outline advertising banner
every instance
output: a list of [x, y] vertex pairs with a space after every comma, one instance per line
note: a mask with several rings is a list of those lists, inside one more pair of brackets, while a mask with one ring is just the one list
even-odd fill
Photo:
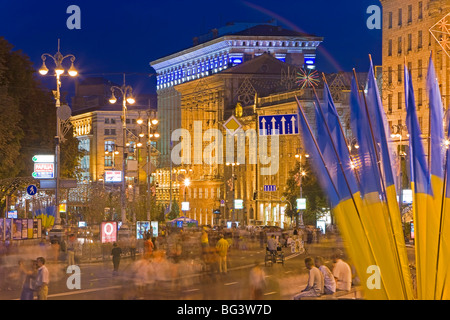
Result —
[[146, 233], [150, 228], [150, 222], [148, 221], [137, 221], [136, 224], [136, 239], [145, 239], [145, 235]]
[[22, 238], [22, 219], [13, 219], [12, 226], [12, 231], [13, 239], [16, 240], [21, 240]]
[[101, 242], [104, 243], [113, 242], [117, 241], [117, 222], [113, 221], [109, 221], [107, 222], [102, 222], [101, 225]]

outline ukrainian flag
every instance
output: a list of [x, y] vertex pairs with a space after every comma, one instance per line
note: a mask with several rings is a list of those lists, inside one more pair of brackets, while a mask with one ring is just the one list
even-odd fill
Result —
[[444, 194], [444, 166], [445, 144], [443, 124], [443, 107], [438, 82], [436, 76], [431, 54], [430, 56], [427, 75], [427, 91], [429, 99], [430, 119], [430, 139], [429, 143], [430, 157], [429, 161], [430, 165], [431, 182], [435, 203], [435, 209], [438, 216], [439, 230], [437, 231], [439, 235], [437, 248], [438, 252], [436, 268], [437, 268], [436, 279], [436, 294], [435, 299], [450, 299], [450, 289], [446, 279], [450, 256], [448, 242], [445, 236], [450, 234], [450, 223], [448, 216], [446, 218], [446, 213], [450, 211], [445, 208], [450, 205], [447, 200], [448, 196]]
[[[370, 275], [367, 271], [368, 266], [376, 265], [374, 253], [366, 235], [366, 233], [360, 217], [361, 200], [354, 175], [348, 170], [351, 170], [348, 156], [346, 165], [340, 165], [346, 161], [341, 161], [336, 145], [330, 139], [329, 128], [324, 121], [318, 121], [317, 136], [326, 141], [322, 145], [330, 148], [334, 152], [327, 152], [326, 155], [322, 154], [318, 142], [315, 138], [310, 127], [302, 108], [297, 99], [299, 118], [299, 126], [302, 138], [303, 145], [308, 152], [315, 172], [318, 180], [324, 191], [327, 195], [338, 224], [342, 236], [347, 246], [347, 251], [352, 262], [362, 283], [366, 284]], [[381, 288], [374, 290], [364, 290], [364, 294], [367, 299], [387, 299], [385, 287], [381, 283]], [[317, 107], [315, 116], [323, 119], [323, 115]]]
[[405, 99], [407, 115], [406, 122], [408, 128], [410, 140], [409, 146], [410, 150], [410, 166], [412, 182], [411, 183], [414, 196], [413, 203], [413, 210], [416, 242], [415, 243], [417, 279], [417, 293], [419, 299], [434, 299], [435, 295], [436, 285], [438, 233], [438, 215], [435, 206], [435, 200], [431, 184], [431, 180], [422, 142], [421, 131], [417, 117], [412, 81], [409, 73], [405, 65]]
[[364, 222], [367, 227], [369, 240], [373, 245], [376, 255], [377, 262], [385, 282], [389, 299], [414, 299], [407, 255], [401, 225], [400, 216], [396, 200], [391, 207], [396, 209], [391, 213], [387, 201], [384, 181], [381, 176], [381, 168], [378, 164], [378, 156], [376, 152], [373, 125], [369, 119], [366, 106], [363, 102], [356, 83], [356, 79], [354, 77], [351, 84], [350, 107], [351, 128], [357, 139], [359, 145], [358, 152], [361, 163], [359, 174], [361, 194], [365, 208], [361, 211], [364, 215]]

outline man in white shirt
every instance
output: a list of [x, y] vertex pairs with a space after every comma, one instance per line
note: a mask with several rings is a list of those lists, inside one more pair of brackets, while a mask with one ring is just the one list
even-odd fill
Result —
[[307, 286], [298, 295], [294, 296], [294, 300], [301, 300], [302, 297], [318, 297], [322, 295], [324, 291], [324, 281], [323, 276], [319, 269], [314, 266], [314, 260], [309, 257], [305, 259], [305, 263], [306, 267], [309, 271], [309, 276]]
[[321, 272], [324, 278], [324, 294], [329, 295], [334, 294], [336, 291], [336, 281], [332, 273], [328, 267], [324, 264], [324, 260], [322, 256], [317, 256], [315, 259], [315, 265]]
[[335, 264], [333, 270], [333, 276], [335, 277], [336, 281], [336, 289], [338, 290], [345, 291], [349, 291], [351, 290], [352, 280], [352, 274], [350, 266], [345, 262], [341, 259], [340, 259], [338, 255], [334, 255], [333, 260]]
[[36, 279], [36, 288], [38, 300], [47, 300], [48, 292], [49, 277], [49, 273], [47, 268], [45, 265], [45, 260], [42, 256], [37, 258], [38, 271]]

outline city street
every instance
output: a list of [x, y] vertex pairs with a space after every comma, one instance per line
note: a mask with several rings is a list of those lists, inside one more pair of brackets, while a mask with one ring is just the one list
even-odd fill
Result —
[[[324, 238], [320, 242], [307, 245], [307, 254], [291, 253], [289, 248], [283, 248], [285, 259], [284, 265], [280, 263], [265, 265], [264, 261], [265, 251], [256, 244], [247, 250], [236, 249], [232, 248], [229, 253], [228, 262], [228, 274], [206, 272], [194, 267], [196, 261], [181, 261], [176, 264], [166, 264], [166, 269], [159, 269], [159, 273], [167, 275], [169, 270], [178, 275], [173, 277], [163, 277], [140, 288], [138, 285], [143, 283], [137, 275], [136, 271], [133, 267], [143, 256], [137, 255], [134, 261], [131, 257], [122, 258], [118, 275], [113, 275], [113, 266], [111, 261], [86, 263], [79, 264], [81, 275], [81, 284], [80, 289], [68, 289], [67, 280], [71, 274], [67, 274], [64, 265], [51, 262], [47, 264], [51, 278], [48, 300], [133, 300], [137, 299], [150, 300], [246, 300], [250, 299], [249, 281], [249, 273], [255, 262], [259, 262], [264, 270], [266, 283], [263, 293], [263, 300], [291, 300], [294, 294], [303, 289], [306, 285], [308, 276], [303, 259], [308, 256], [314, 257], [319, 255], [324, 257], [327, 265], [331, 266], [330, 256], [339, 250], [344, 250], [341, 242]], [[0, 293], [0, 299], [9, 300], [19, 299], [22, 280], [15, 278], [16, 281], [8, 281], [8, 286], [2, 285]], [[414, 263], [414, 247], [408, 247], [408, 254], [411, 262]]]

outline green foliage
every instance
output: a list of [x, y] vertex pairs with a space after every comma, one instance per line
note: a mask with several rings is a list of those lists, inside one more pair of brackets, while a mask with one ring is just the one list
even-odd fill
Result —
[[[305, 225], [315, 225], [318, 215], [322, 212], [322, 208], [328, 208], [329, 206], [328, 201], [319, 184], [313, 171], [312, 170], [307, 160], [302, 166], [302, 170], [306, 172], [306, 175], [302, 177], [302, 195], [306, 200], [307, 205], [305, 210], [303, 210], [303, 221]], [[298, 210], [296, 210], [296, 199], [300, 197], [300, 187], [297, 181], [296, 176], [301, 169], [298, 161], [296, 165], [289, 173], [290, 178], [286, 182], [286, 188], [283, 194], [292, 206], [292, 210], [290, 207], [285, 213], [292, 219], [296, 219], [298, 216]]]
[[[1, 116], [0, 123], [0, 166], [0, 178], [23, 176], [29, 176], [33, 171], [32, 156], [36, 154], [55, 154], [54, 137], [56, 133], [56, 112], [54, 99], [50, 90], [45, 89], [36, 77], [36, 72], [29, 58], [19, 50], [13, 52], [13, 46], [0, 36], [0, 112]], [[78, 142], [70, 133], [66, 136], [67, 142], [61, 145], [61, 177], [76, 177], [75, 168], [79, 160]]]
[[172, 220], [180, 216], [180, 209], [177, 201], [172, 201], [172, 205], [171, 210], [168, 214], [167, 217], [169, 220]]

